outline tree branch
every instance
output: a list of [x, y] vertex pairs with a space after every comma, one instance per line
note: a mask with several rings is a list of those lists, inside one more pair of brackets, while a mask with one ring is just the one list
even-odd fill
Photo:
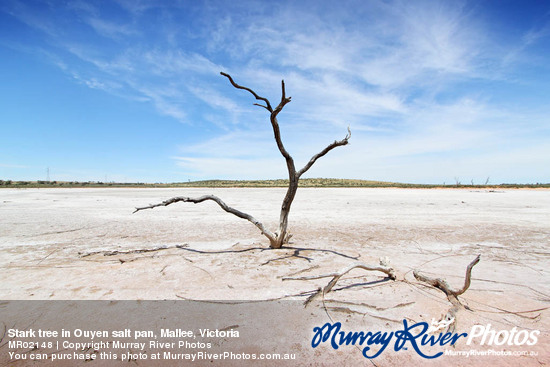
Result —
[[256, 103], [254, 105], [262, 107], [266, 109], [271, 113], [270, 120], [273, 130], [276, 143], [279, 150], [285, 159], [289, 170], [289, 174], [292, 175], [295, 173], [294, 161], [290, 154], [286, 150], [282, 141], [280, 130], [277, 119], [277, 116], [284, 106], [291, 101], [291, 97], [286, 97], [284, 79], [281, 83], [282, 92], [281, 101], [274, 111], [268, 99], [260, 96], [250, 88], [242, 86], [236, 83], [229, 74], [222, 72], [220, 74], [228, 78], [230, 82], [235, 88], [245, 90], [252, 94], [257, 100], [261, 100], [265, 102], [266, 106]]
[[413, 273], [414, 277], [418, 280], [426, 283], [430, 285], [443, 291], [448, 297], [451, 296], [456, 297], [462, 294], [469, 288], [471, 281], [471, 273], [472, 269], [480, 260], [480, 254], [467, 266], [465, 277], [465, 281], [463, 287], [459, 289], [452, 289], [445, 279], [437, 278], [431, 278], [424, 275], [420, 274], [418, 270], [414, 270]]
[[480, 254], [467, 266], [465, 280], [463, 287], [459, 289], [452, 289], [445, 279], [437, 278], [431, 278], [421, 274], [417, 270], [413, 270], [413, 274], [416, 279], [420, 281], [428, 284], [442, 291], [446, 294], [448, 301], [453, 305], [444, 317], [445, 324], [448, 325], [447, 332], [454, 332], [457, 322], [458, 314], [465, 309], [464, 305], [459, 301], [458, 296], [464, 293], [469, 288], [471, 281], [471, 273], [472, 269], [480, 260]]
[[265, 102], [267, 106], [265, 106], [258, 104], [254, 104], [256, 105], [265, 108], [270, 112], [273, 112], [273, 110], [270, 103], [268, 99], [260, 96], [251, 89], [250, 88], [241, 86], [234, 82], [234, 81], [230, 75], [226, 73], [222, 72], [220, 72], [221, 75], [227, 77], [232, 85], [236, 88], [245, 90], [251, 93], [257, 100], [261, 100]]
[[465, 277], [465, 281], [463, 287], [460, 289], [453, 292], [457, 296], [463, 294], [469, 287], [471, 283], [471, 272], [473, 267], [480, 261], [480, 255], [481, 257], [480, 253], [467, 267]]
[[314, 276], [294, 277], [283, 277], [282, 280], [308, 280], [319, 279], [329, 277], [333, 278], [329, 282], [324, 288], [320, 288], [306, 300], [305, 304], [306, 306], [315, 298], [322, 293], [324, 295], [331, 291], [334, 286], [342, 276], [346, 274], [352, 270], [358, 268], [363, 269], [369, 271], [379, 271], [387, 274], [390, 279], [395, 280], [396, 276], [394, 269], [390, 267], [384, 265], [376, 266], [372, 266], [362, 263], [355, 263], [344, 268], [337, 272], [333, 273], [326, 274]]
[[254, 103], [253, 105], [258, 106], [264, 108], [269, 111], [269, 108], [263, 105], [258, 103]]
[[252, 216], [248, 214], [231, 207], [224, 203], [221, 199], [216, 196], [212, 195], [205, 195], [197, 198], [181, 197], [176, 197], [169, 199], [157, 204], [153, 204], [143, 207], [137, 207], [133, 214], [141, 210], [150, 209], [161, 206], [167, 206], [174, 203], [179, 202], [191, 202], [197, 204], [209, 200], [216, 202], [223, 210], [236, 216], [240, 218], [245, 219], [254, 224], [261, 232], [264, 235], [272, 242], [276, 241], [276, 236], [272, 232], [265, 228], [263, 224]]
[[314, 163], [320, 158], [327, 154], [330, 151], [335, 148], [339, 146], [347, 145], [350, 137], [351, 137], [351, 131], [349, 127], [348, 128], [348, 133], [345, 137], [345, 138], [339, 141], [335, 141], [319, 153], [313, 156], [310, 160], [297, 174], [298, 178], [299, 177], [304, 173], [309, 170]]
[[286, 94], [284, 80], [281, 81], [282, 89], [281, 100], [279, 104], [273, 112], [274, 115], [276, 116], [282, 109], [285, 105], [291, 101], [291, 97], [286, 98]]
[[279, 125], [277, 120], [277, 116], [282, 110], [285, 105], [291, 101], [291, 97], [286, 98], [285, 85], [283, 79], [281, 83], [282, 87], [282, 94], [281, 101], [274, 111], [271, 113], [270, 120], [273, 128], [274, 134], [275, 139], [279, 150], [287, 162], [287, 166], [289, 171], [289, 178], [292, 179], [291, 175], [292, 176], [295, 172], [294, 160], [285, 148], [281, 137]]

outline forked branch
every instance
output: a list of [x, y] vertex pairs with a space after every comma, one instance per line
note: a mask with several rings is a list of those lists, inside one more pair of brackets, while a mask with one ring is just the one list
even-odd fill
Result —
[[472, 269], [480, 260], [480, 254], [467, 266], [464, 284], [460, 289], [454, 289], [448, 284], [446, 280], [439, 278], [432, 278], [419, 273], [417, 269], [413, 271], [414, 277], [418, 280], [439, 289], [445, 293], [449, 302], [453, 305], [444, 317], [445, 323], [448, 327], [447, 332], [454, 332], [456, 326], [458, 313], [466, 308], [464, 306], [457, 297], [463, 294], [469, 287], [471, 283], [471, 273]]
[[210, 200], [216, 202], [223, 210], [236, 216], [240, 218], [245, 219], [249, 221], [255, 225], [270, 241], [275, 241], [276, 237], [272, 232], [265, 228], [263, 224], [252, 216], [229, 206], [219, 198], [214, 195], [205, 195], [197, 198], [183, 197], [176, 197], [169, 199], [157, 204], [151, 204], [147, 206], [141, 207], [137, 207], [134, 213], [143, 210], [148, 209], [152, 209], [156, 207], [163, 206], [167, 206], [174, 203], [179, 202], [189, 202], [197, 204], [205, 201]]
[[274, 110], [272, 107], [268, 99], [264, 97], [259, 96], [256, 92], [249, 88], [237, 84], [229, 74], [220, 71], [221, 75], [226, 77], [235, 88], [245, 90], [252, 94], [257, 100], [265, 101], [265, 105], [257, 103], [253, 104], [264, 108], [270, 112], [270, 120], [273, 130], [275, 139], [279, 150], [287, 162], [288, 170], [294, 170], [294, 163], [292, 158], [285, 148], [281, 137], [280, 130], [277, 119], [277, 116], [284, 106], [291, 101], [291, 97], [286, 97], [284, 79], [281, 83], [282, 92], [281, 95], [281, 100], [278, 106]]

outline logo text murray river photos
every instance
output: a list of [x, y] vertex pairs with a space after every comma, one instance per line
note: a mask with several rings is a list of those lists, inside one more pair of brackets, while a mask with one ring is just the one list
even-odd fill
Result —
[[[321, 343], [329, 341], [332, 348], [337, 349], [343, 345], [365, 345], [361, 352], [363, 356], [370, 359], [378, 357], [394, 340], [393, 348], [396, 352], [410, 345], [416, 353], [425, 358], [430, 359], [439, 357], [443, 355], [443, 351], [430, 355], [423, 353], [422, 348], [426, 346], [436, 346], [453, 345], [461, 338], [467, 338], [469, 333], [450, 333], [428, 334], [430, 328], [428, 323], [422, 322], [411, 325], [404, 318], [402, 330], [387, 332], [373, 331], [347, 332], [341, 331], [341, 322], [327, 323], [321, 327], [313, 327], [314, 334], [311, 345], [314, 349]], [[516, 328], [509, 332], [505, 330], [499, 331], [491, 330], [490, 325], [484, 326], [475, 325], [472, 329], [471, 335], [465, 343], [469, 345], [474, 337], [482, 338], [481, 344], [486, 343], [500, 345], [507, 343], [511, 345], [533, 345], [537, 343], [538, 329], [528, 332], [524, 330], [518, 332]], [[380, 346], [379, 350], [369, 354], [372, 346]]]

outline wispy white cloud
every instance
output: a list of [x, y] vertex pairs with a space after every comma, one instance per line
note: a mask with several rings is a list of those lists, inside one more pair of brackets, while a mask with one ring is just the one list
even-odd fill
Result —
[[172, 117], [181, 122], [187, 122], [187, 114], [181, 106], [179, 102], [183, 97], [181, 92], [178, 88], [174, 88], [169, 86], [161, 87], [156, 86], [152, 87], [138, 85], [130, 82], [134, 89], [151, 101], [152, 101], [158, 112], [164, 115]]
[[546, 38], [550, 37], [550, 21], [548, 21], [541, 26], [535, 27], [530, 29], [524, 34], [522, 38], [526, 46], [530, 46]]
[[130, 25], [124, 24], [120, 24], [99, 18], [93, 18], [91, 17], [87, 19], [87, 23], [99, 34], [109, 38], [113, 38], [118, 39], [127, 36], [136, 35], [140, 32]]
[[222, 95], [218, 90], [212, 87], [204, 86], [197, 86], [191, 85], [187, 87], [193, 95], [200, 100], [207, 104], [211, 108], [216, 109], [220, 109], [224, 112], [233, 116], [231, 120], [236, 123], [237, 117], [240, 116], [240, 112], [243, 112], [243, 107], [238, 105], [235, 101], [226, 96]]
[[185, 73], [212, 74], [217, 74], [221, 70], [220, 66], [215, 64], [204, 56], [193, 52], [191, 53], [187, 53], [180, 50], [150, 50], [141, 55], [143, 61], [149, 65], [151, 72], [170, 77], [179, 76], [186, 76]]
[[157, 1], [143, 0], [115, 0], [116, 3], [124, 9], [129, 12], [135, 16], [140, 16], [147, 11], [158, 7], [162, 7], [162, 4]]
[[512, 46], [504, 49], [501, 64], [504, 69], [508, 69], [512, 68], [518, 64], [538, 64], [543, 63], [547, 64], [547, 61], [545, 57], [541, 58], [530, 50], [532, 48], [546, 39], [550, 38], [550, 21], [548, 21], [543, 24], [532, 27], [522, 34], [518, 41], [514, 42]]

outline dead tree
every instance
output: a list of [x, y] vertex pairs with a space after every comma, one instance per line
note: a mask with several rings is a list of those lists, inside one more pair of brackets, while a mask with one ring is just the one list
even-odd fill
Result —
[[271, 248], [280, 248], [287, 243], [290, 237], [288, 230], [288, 220], [291, 206], [296, 194], [300, 177], [311, 168], [316, 161], [333, 149], [340, 146], [347, 145], [351, 135], [350, 128], [344, 139], [334, 142], [330, 144], [320, 152], [314, 155], [304, 167], [297, 171], [294, 160], [284, 146], [281, 135], [277, 117], [287, 103], [291, 102], [291, 97], [286, 97], [284, 79], [281, 84], [282, 88], [282, 95], [279, 103], [274, 109], [268, 99], [260, 96], [250, 88], [239, 85], [235, 82], [229, 74], [221, 72], [220, 74], [226, 77], [235, 88], [245, 90], [252, 94], [255, 98], [263, 103], [255, 103], [254, 105], [264, 108], [269, 112], [275, 140], [279, 150], [286, 162], [289, 178], [289, 185], [281, 207], [278, 231], [274, 232], [269, 231], [262, 223], [250, 215], [228, 206], [219, 198], [213, 195], [206, 195], [198, 198], [180, 197], [175, 197], [158, 204], [153, 204], [148, 206], [136, 208], [135, 212], [145, 209], [149, 209], [160, 206], [166, 206], [179, 201], [186, 202], [199, 203], [207, 200], [211, 200], [215, 202], [224, 210], [241, 218], [246, 219], [255, 225], [261, 232], [265, 236], [269, 239]]

